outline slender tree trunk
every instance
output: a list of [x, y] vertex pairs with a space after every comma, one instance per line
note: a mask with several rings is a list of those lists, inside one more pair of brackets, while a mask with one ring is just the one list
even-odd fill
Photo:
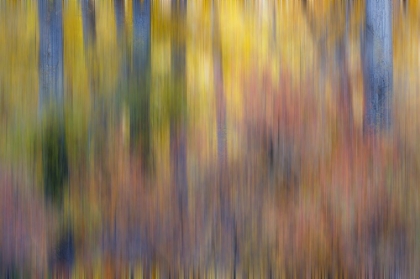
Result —
[[227, 164], [226, 130], [226, 106], [223, 82], [223, 74], [221, 46], [218, 8], [215, 3], [213, 6], [213, 75], [213, 79], [215, 93], [216, 107], [217, 135], [218, 162], [219, 174], [219, 187], [221, 187], [219, 196], [221, 203], [222, 216], [226, 215], [227, 207], [227, 201], [222, 189], [223, 179], [226, 179], [225, 175], [225, 171]]
[[229, 190], [229, 179], [227, 171], [228, 162], [227, 149], [226, 99], [224, 90], [223, 69], [223, 61], [220, 29], [221, 31], [220, 21], [220, 17], [218, 13], [218, 5], [217, 1], [213, 1], [212, 12], [213, 21], [212, 25], [213, 57], [213, 80], [215, 93], [215, 97], [217, 129], [218, 168], [218, 177], [219, 203], [220, 223], [223, 236], [220, 240], [221, 248], [220, 253], [222, 253], [220, 259], [227, 264], [231, 264], [232, 270], [232, 278], [236, 278], [239, 259], [239, 244], [237, 226], [237, 220], [234, 213], [231, 208]]
[[353, 138], [354, 126], [353, 115], [352, 92], [349, 69], [348, 57], [349, 33], [349, 29], [351, 6], [351, 0], [345, 0], [345, 30], [338, 43], [336, 50], [338, 65], [338, 73], [339, 77], [338, 80], [339, 84], [338, 89], [339, 90], [338, 97], [338, 114], [340, 118], [339, 128], [342, 132], [342, 139], [346, 152], [348, 152], [349, 161], [353, 159]]
[[227, 160], [226, 137], [226, 106], [224, 90], [223, 81], [223, 77], [222, 58], [220, 40], [219, 19], [216, 14], [214, 21], [213, 32], [213, 70], [214, 86], [216, 103], [217, 135], [218, 157], [218, 162], [222, 170], [223, 170], [226, 165]]
[[344, 132], [344, 137], [350, 137], [353, 129], [353, 115], [352, 106], [351, 85], [348, 66], [347, 49], [345, 40], [339, 43], [340, 45], [338, 49], [339, 63], [339, 90], [340, 90], [338, 99], [339, 103], [338, 105], [342, 119]]
[[[124, 6], [124, 0], [114, 0], [114, 7], [115, 17], [117, 29], [118, 37], [121, 35], [124, 28], [125, 9]], [[87, 0], [83, 0], [85, 1]]]
[[[180, 37], [174, 37], [172, 43], [171, 58], [172, 56], [172, 71], [175, 89], [173, 91], [176, 95], [171, 98], [176, 106], [173, 111], [176, 114], [170, 125], [171, 159], [172, 157], [173, 172], [175, 180], [175, 191], [177, 199], [181, 230], [181, 242], [179, 254], [181, 258], [181, 262], [185, 261], [185, 236], [187, 235], [186, 226], [186, 219], [188, 216], [188, 190], [187, 167], [187, 133], [186, 121], [183, 109], [186, 104], [186, 48], [184, 38]], [[183, 28], [182, 24], [186, 18], [187, 0], [172, 0], [171, 6], [173, 21], [179, 23], [179, 25], [175, 23], [175, 26], [180, 26]], [[180, 32], [174, 32], [174, 36], [179, 36]]]
[[150, 0], [133, 0], [133, 66], [129, 78], [133, 80], [134, 86], [134, 90], [130, 90], [129, 94], [130, 104], [130, 142], [132, 147], [136, 146], [139, 139], [144, 166], [148, 165], [150, 146], [150, 119], [149, 115], [150, 91], [149, 75], [150, 69], [150, 56], [151, 14], [151, 4]]
[[129, 53], [131, 46], [127, 47], [127, 39], [125, 27], [125, 18], [128, 17], [127, 13], [130, 12], [125, 10], [124, 0], [114, 0], [114, 11], [116, 23], [117, 37], [118, 42], [119, 46], [119, 50], [121, 53], [120, 58], [119, 83], [119, 88], [122, 88], [123, 90], [127, 90], [128, 83], [130, 70], [130, 59], [131, 55]]
[[364, 129], [366, 133], [375, 132], [382, 130], [388, 130], [391, 126], [391, 107], [393, 88], [393, 61], [392, 38], [392, 0], [366, 0], [366, 20], [365, 24], [364, 37], [362, 41], [362, 46], [364, 78], [365, 109], [364, 114]]
[[82, 0], [82, 6], [83, 28], [83, 35], [85, 47], [94, 44], [96, 39], [96, 18], [95, 5], [94, 0]]
[[[85, 57], [85, 61], [87, 69], [91, 69], [90, 61], [90, 49], [95, 46], [96, 40], [96, 9], [94, 0], [82, 0], [82, 9], [83, 31], [84, 53]], [[88, 135], [88, 144], [87, 142], [88, 150], [88, 156], [90, 155], [91, 149], [92, 130], [94, 129], [93, 127], [95, 126], [93, 122], [95, 118], [94, 111], [95, 113], [95, 102], [94, 98], [97, 85], [93, 77], [92, 73], [88, 70], [88, 75], [89, 89], [90, 99], [93, 100], [93, 105], [94, 109], [89, 120]]]
[[150, 61], [150, 34], [151, 30], [150, 26], [151, 22], [151, 4], [150, 0], [133, 0], [133, 56], [133, 71], [137, 79], [143, 77], [148, 68]]

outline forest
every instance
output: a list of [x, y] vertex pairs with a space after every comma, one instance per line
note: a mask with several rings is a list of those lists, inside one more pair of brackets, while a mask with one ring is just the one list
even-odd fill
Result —
[[420, 0], [45, 0], [0, 0], [0, 278], [416, 278], [420, 271], [420, 162], [420, 98], [416, 95], [420, 87]]

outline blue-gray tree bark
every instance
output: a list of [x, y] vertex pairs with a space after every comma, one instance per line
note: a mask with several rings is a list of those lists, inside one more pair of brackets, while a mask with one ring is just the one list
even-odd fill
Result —
[[114, 9], [116, 22], [117, 30], [118, 35], [122, 33], [122, 31], [124, 28], [124, 20], [125, 16], [124, 1], [122, 0], [114, 0]]
[[48, 120], [43, 140], [42, 152], [43, 160], [43, 175], [46, 196], [61, 204], [63, 193], [64, 182], [67, 178], [68, 168], [63, 118], [64, 116], [63, 109], [64, 96], [63, 81], [63, 37], [62, 14], [62, 0], [39, 0], [38, 3], [40, 38], [39, 61], [39, 113], [42, 119]]
[[364, 128], [366, 132], [376, 132], [382, 130], [386, 130], [391, 127], [393, 83], [393, 60], [392, 37], [392, 0], [366, 0], [366, 20], [365, 24], [364, 37], [362, 41], [362, 47], [364, 74], [364, 85], [365, 101]]
[[50, 105], [57, 106], [63, 102], [63, 38], [62, 13], [62, 0], [38, 0], [39, 23], [40, 33], [39, 58], [39, 112], [43, 113]]
[[150, 60], [150, 50], [151, 14], [151, 5], [150, 0], [133, 0], [133, 7], [132, 5], [133, 13], [133, 71], [137, 76], [137, 78], [141, 78], [145, 73], [148, 69], [148, 67]]
[[[63, 23], [62, 18], [63, 0], [38, 0], [38, 13], [40, 33], [39, 58], [39, 113], [42, 118], [46, 118], [47, 122], [46, 128], [43, 135], [42, 150], [43, 174], [45, 193], [48, 199], [60, 207], [62, 207], [65, 185], [68, 175], [68, 162], [65, 138], [64, 115], [64, 98], [63, 77], [64, 73], [63, 64]], [[70, 271], [74, 262], [74, 245], [71, 232], [69, 235], [64, 237], [65, 241], [58, 244], [58, 254], [53, 256], [52, 265], [64, 264]]]
[[146, 167], [149, 163], [150, 155], [150, 86], [150, 75], [151, 23], [151, 4], [150, 0], [133, 0], [133, 44], [132, 67], [129, 74], [134, 86], [129, 92], [130, 106], [130, 140], [132, 147], [136, 146], [139, 140], [143, 160]]
[[85, 48], [89, 45], [94, 44], [96, 39], [96, 18], [95, 5], [94, 0], [82, 0], [82, 8], [83, 30], [83, 35]]

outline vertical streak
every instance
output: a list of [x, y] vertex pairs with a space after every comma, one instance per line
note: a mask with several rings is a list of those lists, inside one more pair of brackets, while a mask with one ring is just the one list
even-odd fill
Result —
[[173, 171], [175, 176], [176, 194], [178, 201], [178, 208], [180, 216], [181, 236], [181, 258], [184, 258], [185, 245], [184, 241], [186, 233], [184, 224], [187, 216], [188, 202], [187, 156], [187, 143], [186, 126], [183, 109], [186, 102], [186, 86], [185, 82], [186, 68], [186, 53], [185, 39], [180, 32], [183, 31], [186, 16], [187, 0], [172, 0], [171, 4], [172, 14], [172, 19], [173, 23], [176, 27], [173, 37], [171, 58], [172, 71], [175, 87], [173, 91], [176, 95], [170, 99], [175, 103], [170, 105], [175, 107], [176, 119], [171, 121], [170, 134], [171, 148], [173, 164]]
[[62, 0], [39, 0], [38, 5], [40, 34], [39, 59], [39, 112], [42, 114], [49, 106], [62, 104], [64, 96], [63, 87], [63, 38], [62, 15]]
[[[120, 37], [124, 28], [124, 19], [126, 15], [125, 9], [124, 0], [114, 0], [114, 7], [116, 23], [117, 28], [118, 38]], [[85, 1], [87, 0], [83, 0]]]
[[150, 89], [149, 83], [150, 61], [150, 46], [151, 24], [151, 5], [150, 0], [133, 0], [132, 8], [133, 12], [132, 16], [133, 20], [133, 66], [129, 76], [135, 83], [134, 91], [129, 93], [134, 95], [128, 97], [133, 99], [130, 102], [130, 135], [132, 144], [135, 144], [136, 138], [140, 136], [143, 160], [146, 164], [149, 156], [150, 138], [150, 121], [149, 117]]
[[96, 18], [95, 5], [94, 0], [82, 0], [82, 6], [83, 28], [83, 32], [84, 36], [83, 37], [85, 45], [86, 46], [91, 45], [89, 44], [94, 44], [96, 39]]
[[224, 88], [223, 71], [223, 61], [221, 40], [220, 27], [220, 22], [219, 9], [217, 1], [213, 1], [212, 10], [213, 24], [212, 28], [213, 56], [213, 80], [215, 88], [216, 110], [217, 132], [218, 163], [219, 175], [218, 179], [220, 210], [220, 220], [223, 231], [227, 230], [227, 235], [221, 239], [222, 249], [226, 246], [231, 245], [233, 253], [233, 277], [236, 277], [236, 266], [238, 259], [237, 241], [236, 220], [229, 207], [229, 199], [228, 190], [224, 187], [229, 186], [226, 180], [228, 179], [226, 171], [228, 158], [227, 159], [226, 132], [226, 104]]
[[381, 1], [371, 0], [366, 0], [366, 17], [363, 46], [365, 104], [364, 121], [364, 127], [365, 131], [371, 131], [386, 130], [391, 128], [391, 105], [393, 90], [393, 62], [392, 39], [392, 0], [385, 0]]
[[144, 74], [147, 69], [149, 63], [150, 57], [150, 14], [150, 0], [133, 0], [133, 51], [134, 65], [133, 70], [136, 75], [136, 79], [141, 77], [138, 75]]

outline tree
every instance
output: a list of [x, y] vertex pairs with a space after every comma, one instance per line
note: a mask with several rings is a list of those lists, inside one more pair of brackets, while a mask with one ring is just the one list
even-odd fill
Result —
[[43, 115], [51, 108], [58, 111], [51, 116], [57, 119], [57, 123], [50, 122], [47, 126], [43, 141], [43, 170], [45, 190], [46, 195], [55, 201], [61, 202], [64, 181], [67, 177], [68, 170], [67, 155], [65, 146], [64, 125], [62, 126], [63, 110], [58, 107], [63, 104], [64, 95], [63, 82], [63, 36], [62, 13], [62, 1], [58, 0], [51, 1], [45, 0], [40, 0], [38, 3], [40, 32], [39, 75], [39, 113]]
[[150, 145], [150, 119], [149, 115], [150, 107], [150, 86], [149, 82], [150, 62], [150, 58], [151, 10], [151, 2], [147, 0], [142, 1], [138, 0], [133, 0], [133, 60], [131, 76], [134, 82], [134, 91], [129, 93], [130, 102], [130, 139], [132, 146], [137, 144], [140, 139], [142, 157], [146, 165], [148, 164]]
[[96, 20], [95, 15], [96, 17], [95, 8], [95, 4], [93, 0], [82, 0], [82, 5], [83, 27], [83, 33], [84, 41], [86, 46], [95, 42], [96, 34]]
[[[120, 87], [125, 88], [127, 85], [127, 80], [129, 71], [130, 59], [129, 53], [131, 54], [126, 44], [127, 40], [126, 38], [128, 34], [126, 33], [125, 26], [125, 21], [130, 21], [125, 18], [129, 16], [131, 20], [130, 8], [125, 8], [125, 2], [121, 0], [114, 0], [114, 9], [115, 17], [118, 43], [121, 47], [121, 53], [120, 58], [121, 60], [119, 78]], [[128, 46], [131, 47], [131, 45]]]
[[362, 41], [362, 49], [363, 61], [365, 100], [364, 123], [365, 132], [389, 129], [391, 125], [391, 103], [393, 87], [393, 60], [392, 37], [392, 0], [379, 1], [375, 0], [367, 0], [365, 8], [366, 14], [364, 37]]
[[115, 16], [116, 20], [117, 29], [119, 34], [123, 32], [124, 25], [125, 11], [124, 6], [124, 2], [121, 0], [115, 0], [114, 3]]
[[[65, 139], [64, 110], [64, 88], [63, 77], [64, 73], [63, 66], [63, 1], [59, 0], [40, 0], [38, 3], [40, 34], [39, 73], [39, 114], [45, 117], [47, 121], [42, 140], [42, 155], [44, 187], [46, 197], [60, 208], [62, 208], [65, 188], [65, 183], [68, 177], [68, 157]], [[74, 249], [74, 244], [71, 242], [67, 242], [59, 248], [65, 253]], [[74, 257], [74, 253], [70, 253], [64, 264], [71, 268]], [[57, 268], [53, 264], [52, 269]]]
[[52, 102], [56, 104], [63, 102], [63, 35], [62, 16], [62, 1], [56, 0], [51, 1], [45, 0], [38, 1], [39, 19], [40, 32], [39, 73], [39, 110], [42, 114], [46, 105], [47, 107]]
[[[221, 241], [223, 247], [226, 249], [225, 256], [228, 257], [232, 255], [233, 273], [233, 278], [236, 278], [236, 270], [238, 263], [238, 242], [237, 221], [234, 214], [231, 209], [229, 204], [230, 202], [227, 195], [227, 188], [232, 186], [226, 183], [227, 171], [227, 141], [226, 104], [223, 79], [223, 69], [222, 50], [220, 28], [220, 22], [219, 7], [217, 1], [212, 1], [212, 35], [213, 43], [212, 47], [213, 51], [213, 76], [216, 104], [217, 139], [218, 161], [219, 174], [217, 181], [219, 193], [220, 211], [220, 220], [222, 228], [226, 234]], [[227, 250], [232, 252], [232, 254], [228, 254]]]
[[[175, 183], [175, 192], [180, 220], [180, 228], [181, 234], [179, 254], [182, 261], [185, 260], [186, 238], [188, 234], [187, 230], [188, 204], [188, 189], [187, 166], [187, 137], [186, 133], [187, 127], [183, 112], [179, 110], [186, 106], [186, 50], [184, 38], [175, 37], [180, 34], [176, 31], [171, 45], [171, 67], [173, 81], [171, 94], [175, 94], [171, 98], [175, 103], [172, 112], [173, 116], [170, 123], [170, 137], [171, 161], [173, 168], [173, 172]], [[172, 0], [171, 5], [172, 16], [172, 21], [182, 25], [186, 17], [187, 4], [187, 0]]]

